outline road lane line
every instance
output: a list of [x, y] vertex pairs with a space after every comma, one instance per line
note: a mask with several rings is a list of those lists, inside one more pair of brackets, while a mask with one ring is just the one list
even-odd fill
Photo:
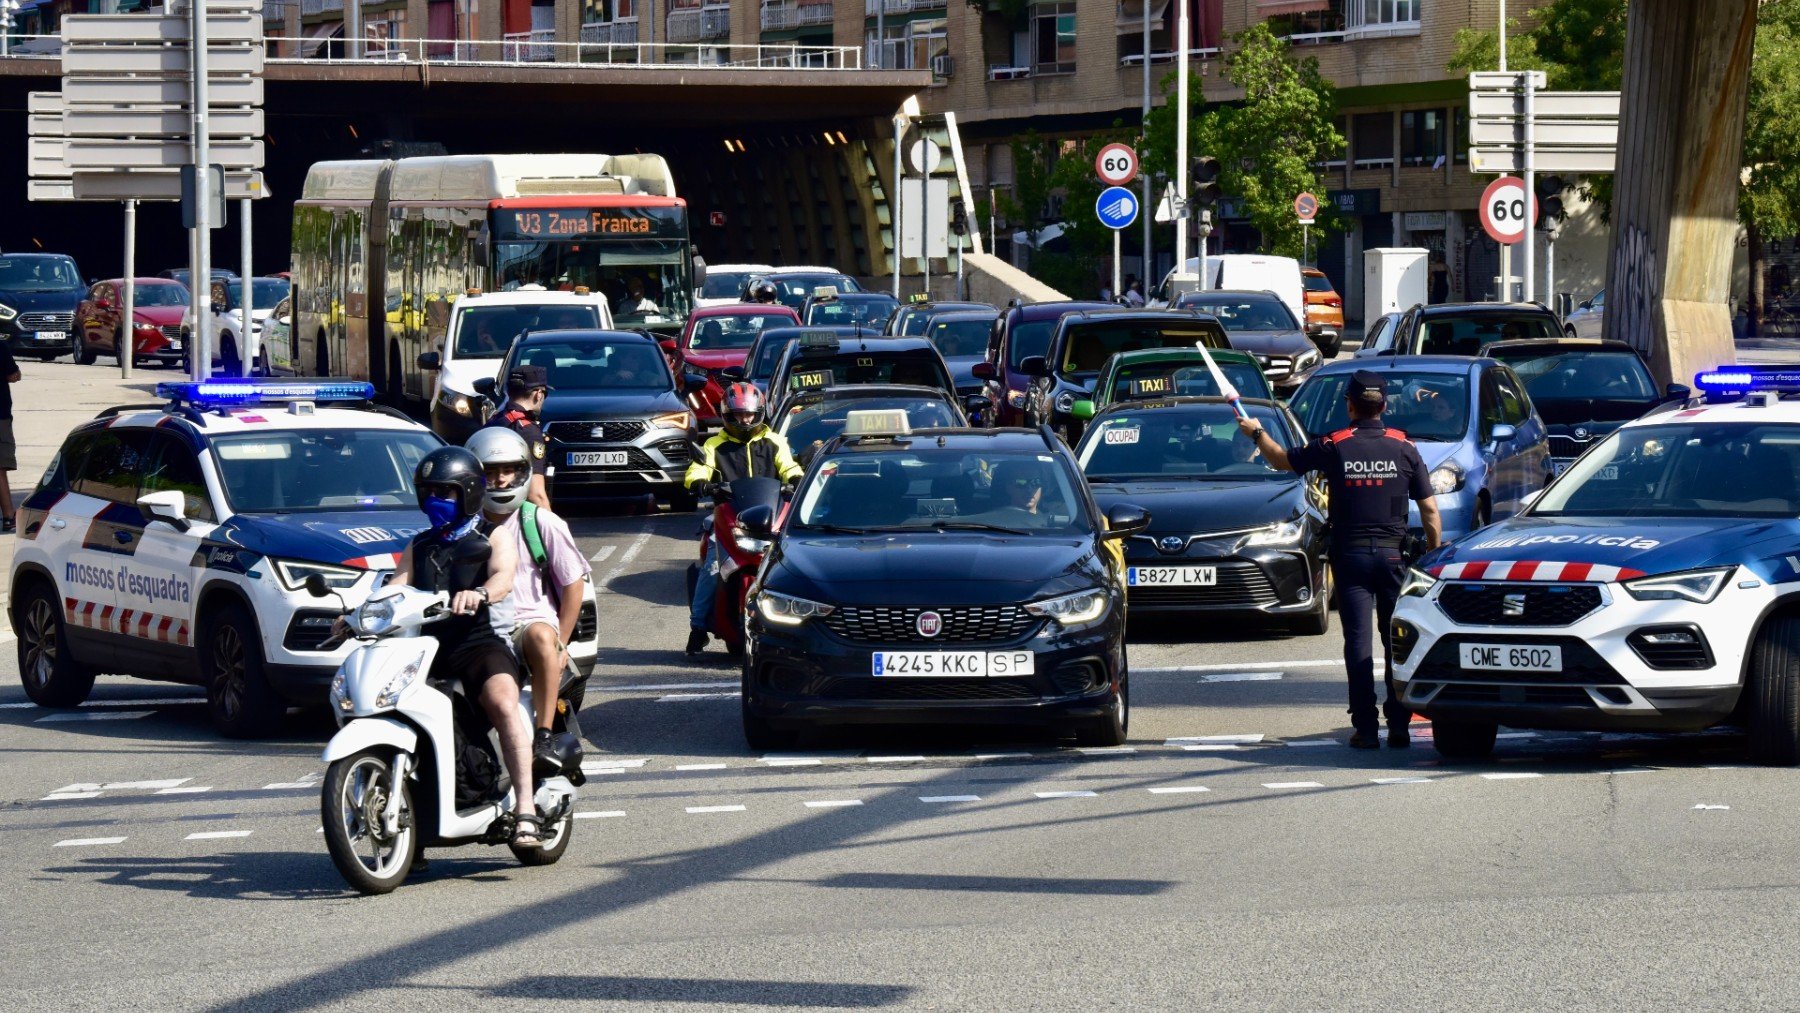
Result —
[[1531, 779], [1542, 778], [1543, 774], [1535, 772], [1493, 772], [1479, 774], [1482, 779], [1495, 780]]
[[1371, 783], [1383, 785], [1425, 783], [1435, 779], [1428, 777], [1410, 776], [1412, 777], [1399, 777], [1371, 778]]
[[1264, 734], [1236, 734], [1172, 737], [1164, 740], [1164, 746], [1177, 746], [1190, 743], [1203, 744], [1251, 744], [1264, 742], [1265, 738]]
[[589, 561], [595, 563], [604, 562], [616, 551], [617, 545], [606, 545], [601, 548], [591, 556]]
[[573, 814], [575, 819], [585, 819], [608, 818], [624, 817], [627, 813], [623, 811], [581, 811]]
[[981, 797], [977, 795], [943, 795], [939, 796], [919, 796], [919, 802], [930, 804], [973, 802], [981, 801]]
[[175, 787], [160, 789], [155, 793], [161, 795], [186, 794], [192, 794], [203, 793], [214, 789], [210, 786], [188, 786], [184, 787]]
[[713, 700], [738, 699], [742, 691], [732, 691], [730, 692], [673, 694], [659, 697], [655, 702], [660, 703], [685, 702]]
[[313, 782], [279, 782], [264, 785], [261, 790], [301, 790], [317, 787], [317, 784]]
[[[120, 700], [90, 700], [81, 705], [82, 709], [97, 708], [136, 707], [178, 705], [193, 705], [205, 703], [205, 697], [169, 697]], [[0, 703], [0, 709], [32, 709], [40, 707], [31, 701]]]
[[1280, 671], [1270, 672], [1225, 672], [1206, 675], [1197, 681], [1201, 684], [1276, 681], [1283, 679], [1284, 673]]
[[1034, 792], [1035, 797], [1039, 799], [1055, 799], [1074, 798], [1097, 797], [1097, 792], [1089, 790], [1071, 790], [1065, 791]]
[[73, 847], [107, 845], [120, 843], [128, 839], [122, 835], [115, 837], [104, 837], [69, 839], [57, 842], [53, 847]]
[[1210, 788], [1203, 786], [1168, 786], [1164, 787], [1154, 787], [1147, 789], [1151, 794], [1170, 794], [1199, 793], [1210, 792]]
[[39, 801], [53, 801], [74, 800], [98, 797], [103, 793], [97, 790], [87, 791], [57, 792], [46, 795]]
[[1107, 747], [1077, 747], [1076, 752], [1085, 755], [1111, 755], [1136, 754], [1137, 748], [1129, 746], [1111, 746]]
[[863, 801], [859, 799], [851, 799], [849, 800], [820, 800], [803, 802], [806, 808], [838, 808], [863, 806]]
[[727, 769], [728, 765], [724, 763], [704, 763], [702, 764], [693, 764], [677, 765], [675, 769], [678, 771], [697, 771]]
[[720, 805], [718, 806], [707, 806], [687, 807], [685, 811], [689, 814], [703, 814], [737, 812], [747, 811], [745, 805]]
[[1322, 783], [1314, 781], [1295, 781], [1293, 782], [1277, 782], [1265, 783], [1261, 786], [1267, 789], [1277, 790], [1292, 789], [1302, 789], [1323, 788]]
[[582, 765], [584, 769], [588, 767], [613, 768], [629, 767], [634, 768], [641, 768], [649, 762], [648, 758], [608, 758], [603, 759], [597, 758], [588, 758], [584, 760]]
[[989, 760], [1023, 758], [1030, 758], [1035, 754], [1028, 752], [1003, 752], [999, 753], [994, 753], [976, 754], [974, 758], [978, 760]]
[[729, 684], [719, 681], [709, 682], [615, 686], [603, 686], [592, 683], [593, 688], [606, 692], [616, 693], [633, 692], [663, 692], [702, 689], [717, 689]]
[[625, 571], [647, 544], [653, 533], [647, 525], [632, 541], [620, 556], [618, 561], [599, 582], [598, 586], [603, 589], [610, 589], [610, 584]]
[[249, 830], [231, 830], [229, 831], [221, 831], [199, 832], [189, 834], [183, 839], [189, 841], [222, 839], [248, 837], [253, 832]]
[[1324, 747], [1340, 745], [1339, 741], [1331, 739], [1318, 739], [1314, 740], [1302, 740], [1290, 741], [1286, 743], [1289, 747], [1299, 747], [1303, 748], [1316, 747]]
[[73, 722], [123, 720], [138, 719], [154, 715], [154, 711], [67, 711], [52, 713], [36, 719], [34, 723]]
[[864, 757], [865, 762], [876, 763], [922, 762], [926, 760], [924, 755], [878, 755]]
[[76, 792], [99, 791], [102, 786], [98, 783], [74, 783], [62, 787], [55, 790], [54, 794], [60, 794]]
[[121, 782], [107, 783], [101, 786], [103, 790], [143, 790], [173, 788], [192, 780], [192, 778], [177, 778], [173, 779], [128, 781]]
[[1732, 807], [1728, 805], [1696, 804], [1693, 808], [1695, 810], [1728, 810]]

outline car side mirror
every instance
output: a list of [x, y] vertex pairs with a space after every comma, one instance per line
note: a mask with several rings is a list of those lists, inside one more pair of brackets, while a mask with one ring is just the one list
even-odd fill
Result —
[[975, 363], [971, 368], [971, 374], [974, 378], [986, 381], [998, 380], [998, 374], [993, 364], [986, 361]]
[[774, 512], [766, 503], [747, 508], [738, 515], [738, 523], [751, 537], [766, 540], [773, 536]]
[[1050, 375], [1048, 360], [1043, 356], [1031, 356], [1024, 358], [1020, 364], [1020, 372], [1026, 375], [1034, 377], [1046, 377]]
[[747, 372], [743, 367], [737, 366], [732, 366], [723, 369], [720, 374], [721, 378], [729, 382], [741, 382], [747, 379]]
[[498, 402], [495, 377], [481, 377], [473, 381], [472, 386], [475, 392], [493, 401]]
[[708, 380], [705, 374], [696, 372], [687, 372], [683, 374], [682, 382], [684, 393], [691, 394], [698, 394], [706, 388]]
[[673, 355], [677, 350], [677, 344], [674, 338], [665, 338], [658, 341], [659, 348], [664, 352]]
[[1509, 424], [1501, 423], [1496, 425], [1490, 430], [1488, 441], [1490, 445], [1497, 446], [1513, 439], [1517, 433], [1516, 428]]
[[1113, 506], [1106, 514], [1107, 530], [1102, 537], [1109, 539], [1121, 539], [1140, 533], [1149, 527], [1151, 520], [1149, 512], [1140, 506], [1127, 503], [1121, 503]]
[[1692, 391], [1689, 386], [1677, 383], [1669, 383], [1665, 389], [1665, 395], [1668, 400], [1686, 402], [1692, 395]]
[[1093, 400], [1077, 400], [1071, 405], [1070, 414], [1072, 418], [1083, 421], [1091, 420], [1095, 413], [1095, 406]]
[[418, 356], [417, 363], [420, 369], [427, 371], [437, 371], [441, 369], [441, 356], [437, 351], [423, 353]]
[[142, 495], [137, 501], [138, 507], [148, 521], [160, 520], [183, 532], [188, 530], [190, 523], [185, 516], [185, 495], [177, 490], [166, 490]]

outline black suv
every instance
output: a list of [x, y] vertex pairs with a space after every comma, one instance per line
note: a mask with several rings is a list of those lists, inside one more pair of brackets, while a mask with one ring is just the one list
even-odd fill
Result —
[[1357, 350], [1356, 356], [1429, 354], [1478, 355], [1486, 345], [1499, 341], [1555, 339], [1563, 336], [1562, 325], [1551, 311], [1539, 304], [1477, 303], [1447, 303], [1435, 305], [1416, 305], [1401, 315], [1397, 325], [1376, 336], [1375, 344]]
[[841, 724], [1026, 724], [1062, 728], [1084, 744], [1117, 745], [1126, 739], [1128, 715], [1123, 541], [1149, 524], [1145, 511], [1124, 503], [1101, 515], [1068, 449], [1045, 430], [930, 429], [913, 436], [904, 425], [873, 436], [883, 416], [857, 413], [847, 419], [846, 434], [824, 446], [798, 489], [782, 530], [773, 534], [770, 511], [747, 511], [740, 520], [749, 536], [773, 541], [749, 595], [742, 695], [743, 727], [752, 749], [789, 748], [805, 728]]
[[766, 396], [771, 418], [778, 418], [786, 409], [788, 399], [798, 392], [837, 386], [869, 384], [895, 384], [935, 388], [953, 398], [956, 390], [954, 379], [942, 356], [928, 339], [873, 336], [844, 337], [816, 329], [806, 329], [779, 359], [768, 382]]
[[1075, 401], [1088, 399], [1101, 369], [1114, 354], [1142, 349], [1207, 347], [1222, 349], [1232, 347], [1220, 322], [1208, 314], [1190, 310], [1109, 310], [1071, 312], [1060, 319], [1045, 356], [1028, 358], [1021, 363], [1021, 371], [1033, 378], [1026, 394], [1025, 424], [1031, 426], [1048, 425], [1072, 446], [1079, 438], [1084, 424], [1070, 413]]
[[0, 254], [0, 334], [16, 357], [35, 356], [45, 362], [75, 350], [74, 313], [88, 291], [74, 260], [66, 255], [43, 253]]

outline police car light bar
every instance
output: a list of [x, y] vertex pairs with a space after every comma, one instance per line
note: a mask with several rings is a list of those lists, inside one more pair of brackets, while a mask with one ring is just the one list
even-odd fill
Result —
[[1779, 367], [1763, 367], [1740, 365], [1732, 365], [1701, 372], [1695, 376], [1695, 387], [1713, 400], [1745, 396], [1755, 392], [1769, 392], [1775, 394], [1800, 394], [1800, 369]]
[[372, 400], [375, 391], [371, 383], [360, 381], [323, 379], [288, 381], [215, 381], [158, 383], [155, 394], [176, 403], [203, 409], [243, 405], [307, 401], [314, 402], [351, 402]]
[[843, 433], [846, 438], [871, 437], [900, 437], [912, 435], [908, 415], [904, 409], [851, 411], [847, 413]]

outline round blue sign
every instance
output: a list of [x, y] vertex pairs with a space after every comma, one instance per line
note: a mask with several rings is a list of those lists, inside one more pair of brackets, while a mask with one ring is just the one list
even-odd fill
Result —
[[1115, 230], [1123, 229], [1131, 225], [1136, 219], [1140, 210], [1138, 197], [1129, 189], [1119, 186], [1113, 186], [1103, 191], [1096, 200], [1096, 214], [1100, 223]]

